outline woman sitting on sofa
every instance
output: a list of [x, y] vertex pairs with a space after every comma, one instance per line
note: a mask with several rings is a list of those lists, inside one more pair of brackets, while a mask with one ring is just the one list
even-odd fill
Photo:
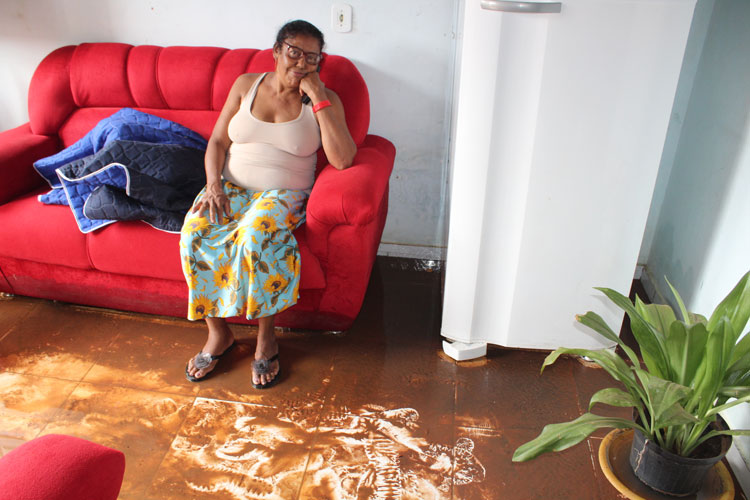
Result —
[[202, 380], [214, 369], [220, 357], [234, 346], [234, 337], [224, 318], [241, 315], [258, 320], [259, 329], [251, 382], [255, 388], [268, 388], [277, 382], [280, 372], [278, 348], [274, 332], [274, 316], [297, 302], [299, 288], [300, 260], [298, 246], [291, 232], [305, 220], [305, 206], [314, 181], [316, 154], [321, 144], [330, 163], [340, 170], [351, 166], [357, 148], [346, 126], [343, 107], [337, 95], [323, 84], [318, 75], [324, 41], [322, 33], [312, 24], [298, 20], [287, 23], [279, 30], [273, 49], [275, 72], [240, 75], [233, 85], [210, 137], [205, 158], [207, 185], [198, 196], [184, 223], [180, 244], [182, 262], [189, 289], [189, 320], [206, 319], [208, 338], [201, 352], [191, 359], [186, 366], [186, 378], [195, 382]]

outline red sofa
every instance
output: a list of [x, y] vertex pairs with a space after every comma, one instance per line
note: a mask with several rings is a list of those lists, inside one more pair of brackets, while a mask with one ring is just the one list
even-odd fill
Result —
[[[68, 207], [43, 205], [36, 197], [49, 188], [31, 165], [35, 160], [49, 156], [74, 143], [104, 118], [127, 106], [183, 124], [208, 138], [233, 81], [242, 73], [272, 71], [274, 66], [271, 50], [143, 46], [109, 43], [92, 43], [63, 47], [49, 54], [37, 67], [29, 87], [29, 122], [0, 135], [0, 292], [131, 311], [185, 317], [187, 312], [187, 289], [179, 260], [178, 235], [159, 231], [142, 222], [118, 222], [88, 234], [81, 234]], [[321, 79], [340, 96], [345, 108], [347, 124], [359, 150], [352, 167], [338, 172], [319, 150], [317, 178], [308, 203], [307, 220], [294, 234], [300, 246], [302, 271], [299, 303], [279, 315], [277, 325], [305, 329], [342, 330], [349, 328], [360, 309], [386, 218], [389, 180], [396, 148], [384, 138], [367, 134], [369, 123], [369, 98], [366, 84], [353, 64], [341, 56], [328, 55], [322, 66]]]

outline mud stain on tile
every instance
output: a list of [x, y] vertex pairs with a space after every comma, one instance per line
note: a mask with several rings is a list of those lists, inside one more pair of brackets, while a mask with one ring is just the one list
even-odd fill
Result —
[[[100, 362], [91, 368], [83, 380], [84, 382], [110, 385], [157, 392], [187, 395], [197, 394], [198, 387], [185, 384], [176, 384], [180, 376], [173, 371], [162, 368], [154, 368], [132, 369], [113, 367], [104, 365]], [[186, 379], [183, 373], [182, 380]]]
[[190, 356], [195, 354], [184, 337], [188, 334], [196, 337], [197, 331], [188, 331], [173, 325], [150, 325], [134, 321], [122, 326], [119, 335], [103, 351], [96, 363], [86, 375], [83, 381], [88, 382], [152, 391], [189, 395], [195, 395], [198, 391], [198, 385], [188, 382], [185, 377], [184, 368]]
[[32, 439], [56, 416], [59, 408], [73, 391], [77, 383], [54, 379], [11, 373], [0, 373], [0, 446], [4, 453], [28, 440]]
[[123, 494], [138, 497], [149, 485], [154, 473], [168, 450], [172, 438], [186, 417], [194, 399], [189, 397], [82, 383], [72, 393], [63, 407], [56, 415], [54, 421], [47, 425], [42, 434], [56, 433], [72, 435], [123, 451], [126, 458], [125, 476], [121, 490]]
[[394, 499], [411, 500], [427, 500], [450, 499], [453, 470], [466, 482], [481, 481], [484, 477], [484, 466], [473, 456], [473, 443], [469, 437], [452, 443], [450, 427], [439, 442], [426, 437], [426, 432], [420, 425], [420, 416], [417, 410], [408, 407], [391, 409], [374, 405], [367, 405], [355, 410], [344, 409], [330, 414], [322, 418], [301, 491], [300, 498], [354, 500], [365, 498], [376, 500]]
[[99, 317], [93, 314], [77, 313], [66, 308], [44, 303], [37, 308], [36, 313], [14, 327], [0, 343], [0, 370], [79, 381], [92, 366], [102, 351], [118, 335], [118, 325], [114, 320]]
[[172, 443], [170, 451], [161, 466], [148, 493], [150, 498], [171, 499], [200, 498], [223, 499], [288, 499], [296, 497], [308, 457], [318, 415], [301, 412], [290, 412], [286, 409], [259, 405], [197, 398], [182, 428]]
[[79, 381], [94, 364], [95, 356], [91, 356], [60, 352], [56, 353], [46, 352], [35, 352], [23, 351], [5, 357], [2, 361], [2, 365], [9, 371], [26, 374], [50, 377], [73, 381]]

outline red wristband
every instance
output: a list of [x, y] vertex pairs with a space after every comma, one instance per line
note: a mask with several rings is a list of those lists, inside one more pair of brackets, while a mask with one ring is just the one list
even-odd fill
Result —
[[314, 105], [312, 109], [314, 113], [318, 112], [319, 110], [323, 109], [332, 105], [332, 103], [328, 100], [323, 100]]

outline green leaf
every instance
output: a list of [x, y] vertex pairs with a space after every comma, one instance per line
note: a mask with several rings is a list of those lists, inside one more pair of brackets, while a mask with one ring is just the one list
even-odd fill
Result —
[[719, 435], [746, 436], [750, 436], [750, 429], [741, 429], [735, 430], [729, 429], [727, 430], [716, 431], [716, 430], [708, 432], [705, 437], [707, 438], [702, 440], [703, 441]]
[[654, 429], [659, 429], [672, 426], [678, 426], [688, 424], [694, 424], [701, 421], [686, 411], [679, 403], [675, 403], [664, 411], [662, 413], [658, 419], [654, 422]]
[[724, 315], [728, 317], [733, 326], [733, 330], [738, 337], [743, 331], [750, 316], [750, 272], [747, 272], [739, 281], [732, 290], [715, 309], [708, 322], [708, 329], [713, 330]]
[[681, 312], [682, 319], [685, 323], [690, 324], [692, 323], [691, 313], [686, 308], [683, 300], [678, 292], [667, 278], [665, 276], [665, 280], [670, 288]]
[[707, 326], [708, 320], [702, 315], [695, 313], [689, 312], [690, 322], [690, 324], [701, 323]]
[[677, 320], [673, 310], [670, 306], [658, 304], [646, 304], [642, 302], [640, 298], [636, 296], [635, 307], [639, 314], [662, 335], [666, 336], [669, 331], [670, 325]]
[[650, 372], [660, 377], [664, 378], [668, 376], [669, 368], [666, 358], [663, 335], [650, 325], [637, 311], [628, 298], [609, 288], [595, 288], [602, 291], [610, 300], [627, 313], [630, 319], [632, 332], [641, 350], [641, 354], [646, 365]]
[[605, 388], [595, 393], [592, 397], [589, 404], [589, 410], [597, 403], [601, 403], [618, 407], [631, 407], [636, 406], [640, 403], [630, 394], [617, 388]]
[[739, 371], [744, 373], [750, 370], [750, 335], [745, 335], [735, 346], [730, 362], [731, 364], [729, 370], [730, 372]]
[[670, 366], [675, 376], [673, 381], [685, 386], [691, 386], [702, 360], [708, 336], [708, 332], [702, 322], [687, 326], [682, 321], [674, 321], [669, 328], [665, 343]]
[[697, 382], [690, 403], [685, 407], [689, 410], [697, 406], [696, 415], [704, 415], [714, 404], [724, 376], [726, 365], [729, 361], [724, 359], [724, 349], [726, 333], [732, 327], [727, 318], [723, 317], [714, 329], [709, 328], [709, 334], [705, 352], [701, 365], [702, 370], [698, 371], [696, 379]]
[[202, 261], [197, 261], [196, 263], [196, 267], [201, 270], [203, 271], [207, 271], [211, 270], [211, 268], [206, 262]]
[[547, 452], [554, 451], [561, 451], [581, 442], [593, 432], [600, 428], [638, 428], [645, 431], [631, 420], [611, 417], [605, 417], [587, 413], [570, 422], [546, 425], [538, 437], [522, 445], [515, 450], [512, 459], [515, 462], [527, 461]]
[[640, 363], [637, 356], [633, 350], [623, 342], [620, 338], [599, 315], [591, 311], [590, 311], [585, 314], [576, 316], [576, 320], [582, 324], [594, 330], [605, 338], [618, 344], [626, 354], [635, 367], [640, 365]]
[[747, 387], [747, 385], [742, 385], [740, 386], [725, 386], [720, 389], [719, 393], [726, 397], [737, 398], [742, 398], [750, 394], [750, 388]]
[[[690, 395], [691, 390], [687, 387], [662, 379], [640, 369], [634, 371], [642, 383], [648, 396], [649, 406], [649, 412], [655, 422], [662, 422], [665, 414], [669, 414], [674, 413], [673, 406], [686, 398]], [[662, 425], [655, 425], [655, 427], [661, 427]]]
[[719, 431], [713, 430], [703, 435], [692, 444], [689, 448], [685, 450], [684, 456], [689, 456], [699, 445], [708, 440], [712, 438], [720, 435], [741, 436], [746, 436], [750, 435], [750, 430], [723, 430]]
[[559, 348], [547, 356], [543, 363], [542, 370], [547, 366], [553, 364], [561, 355], [568, 354], [588, 357], [605, 370], [612, 377], [625, 385], [629, 392], [637, 396], [638, 392], [632, 392], [638, 386], [630, 368], [619, 356], [607, 349], [595, 350], [563, 348]]
[[269, 274], [270, 271], [268, 265], [263, 261], [259, 261], [257, 266], [260, 271], [266, 274]]
[[711, 408], [707, 413], [707, 416], [713, 415], [725, 410], [743, 403], [750, 402], [750, 391], [749, 393], [745, 387], [745, 393], [738, 393], [732, 397], [737, 397], [737, 399], [725, 404]]

